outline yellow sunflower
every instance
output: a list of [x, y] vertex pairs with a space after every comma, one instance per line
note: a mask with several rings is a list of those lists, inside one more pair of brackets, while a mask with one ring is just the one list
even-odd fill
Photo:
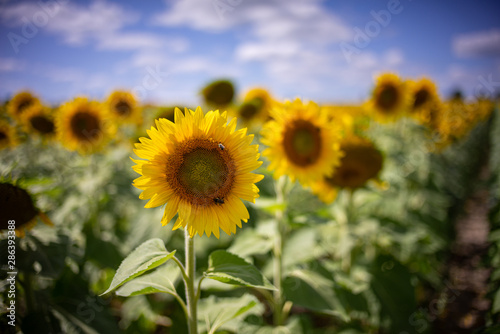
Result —
[[269, 169], [274, 171], [274, 177], [278, 178], [283, 175], [288, 175], [293, 182], [296, 178], [304, 185], [317, 180], [326, 175], [331, 174], [339, 162], [342, 155], [339, 148], [340, 129], [328, 120], [328, 116], [312, 101], [305, 106], [299, 98], [292, 102], [287, 101], [280, 108], [276, 108], [271, 111], [272, 120], [266, 123], [261, 131], [262, 137], [262, 143], [269, 147], [262, 153], [270, 160]]
[[17, 186], [7, 183], [2, 182], [0, 185], [0, 206], [2, 209], [0, 212], [0, 230], [10, 230], [9, 225], [9, 221], [14, 221], [13, 226], [15, 226], [15, 232], [18, 237], [23, 237], [26, 231], [31, 229], [36, 225], [38, 216], [46, 225], [53, 225], [49, 218], [34, 205], [33, 200], [29, 193], [25, 190]]
[[330, 203], [336, 199], [338, 188], [345, 188], [353, 190], [362, 187], [371, 179], [376, 179], [382, 169], [383, 163], [383, 157], [381, 153], [370, 140], [357, 136], [352, 135], [342, 140], [341, 149], [344, 153], [339, 166], [332, 175], [323, 178], [311, 186], [312, 190], [320, 199], [326, 203]]
[[409, 102], [409, 97], [408, 90], [405, 85], [396, 74], [386, 73], [378, 77], [376, 84], [373, 90], [372, 95], [367, 107], [375, 113], [374, 115], [376, 119], [382, 122], [389, 122], [394, 121], [403, 116], [407, 110]]
[[84, 154], [92, 153], [101, 149], [107, 142], [116, 129], [110, 121], [108, 121], [107, 115], [105, 110], [101, 104], [95, 101], [90, 101], [86, 98], [80, 97], [62, 105], [57, 113], [56, 122], [56, 131], [58, 138], [64, 146], [70, 150], [76, 150]]
[[142, 112], [134, 96], [130, 92], [117, 90], [111, 93], [107, 99], [106, 104], [110, 115], [119, 121], [124, 123], [128, 123], [140, 125], [142, 121]]
[[201, 92], [205, 102], [207, 105], [221, 107], [226, 106], [232, 103], [235, 93], [234, 85], [231, 81], [227, 80], [218, 80], [212, 82], [203, 88]]
[[27, 91], [22, 91], [15, 95], [9, 102], [7, 108], [9, 113], [13, 118], [17, 120], [21, 120], [21, 115], [30, 107], [34, 105], [40, 104], [39, 99]]
[[51, 110], [47, 107], [42, 106], [41, 104], [37, 104], [30, 107], [23, 113], [21, 117], [24, 129], [27, 133], [31, 133], [40, 136], [44, 138], [50, 138], [54, 137], [55, 133], [55, 125], [52, 114]]
[[14, 128], [8, 123], [4, 121], [0, 120], [0, 151], [1, 149], [10, 148], [16, 146], [18, 142], [16, 132]]
[[271, 96], [268, 91], [262, 88], [253, 88], [248, 91], [243, 98], [243, 102], [238, 109], [238, 116], [245, 124], [258, 123], [262, 123], [269, 119], [269, 111], [276, 103]]
[[345, 136], [354, 133], [364, 132], [368, 128], [370, 119], [369, 119], [367, 110], [363, 106], [357, 105], [326, 105], [321, 107], [322, 111], [323, 111], [327, 114], [329, 119], [333, 122], [340, 125], [343, 131], [343, 136]]
[[161, 224], [166, 225], [178, 212], [178, 217], [173, 227], [174, 230], [181, 227], [186, 228], [192, 238], [197, 232], [201, 237], [205, 232], [208, 237], [212, 233], [219, 239], [219, 228], [229, 235], [236, 232], [236, 226], [241, 227], [241, 221], [247, 222], [249, 214], [241, 199], [252, 202], [258, 197], [259, 190], [255, 184], [264, 177], [250, 172], [261, 166], [257, 145], [250, 145], [254, 135], [246, 135], [246, 129], [235, 131], [237, 119], [233, 119], [227, 124], [227, 112], [210, 111], [204, 116], [200, 106], [195, 111], [186, 109], [184, 114], [176, 107], [175, 114], [175, 123], [163, 118], [156, 121], [156, 128], [152, 127], [148, 132], [149, 138], [141, 138], [134, 151], [137, 156], [147, 160], [132, 160], [137, 164], [132, 168], [142, 176], [134, 180], [134, 186], [142, 190], [140, 198], [149, 200], [145, 207], [150, 208], [166, 204]]

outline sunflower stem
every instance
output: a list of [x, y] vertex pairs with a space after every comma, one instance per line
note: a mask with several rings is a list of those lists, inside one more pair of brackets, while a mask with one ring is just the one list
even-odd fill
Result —
[[282, 254], [283, 252], [283, 244], [284, 224], [283, 220], [284, 216], [284, 211], [282, 207], [284, 200], [286, 181], [286, 177], [282, 176], [276, 183], [276, 197], [278, 208], [275, 213], [276, 225], [276, 231], [275, 242], [273, 250], [274, 256], [273, 262], [274, 280], [274, 284], [277, 290], [274, 293], [274, 312], [273, 317], [275, 326], [280, 326], [284, 323], [283, 314], [283, 297], [282, 286], [283, 264]]
[[194, 285], [195, 277], [195, 267], [194, 238], [191, 238], [186, 227], [185, 232], [185, 261], [187, 278], [185, 282], [186, 288], [186, 295], [188, 311], [188, 324], [189, 334], [197, 334], [197, 306], [196, 293]]

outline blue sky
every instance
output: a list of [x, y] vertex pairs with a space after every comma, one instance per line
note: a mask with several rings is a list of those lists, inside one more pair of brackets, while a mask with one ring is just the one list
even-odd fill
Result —
[[323, 103], [359, 102], [368, 97], [376, 75], [385, 71], [393, 71], [406, 78], [431, 77], [437, 84], [443, 97], [458, 87], [469, 97], [500, 91], [500, 1], [475, 0], [392, 0], [380, 1], [358, 0], [325, 1], [315, 0], [217, 0], [121, 1], [101, 0], [87, 1], [63, 0], [18, 1], [0, 0], [0, 98], [4, 99], [21, 89], [29, 89], [48, 103], [59, 103], [78, 95], [99, 99], [105, 98], [113, 89], [131, 89], [144, 102], [194, 105], [200, 103], [199, 91], [209, 81], [218, 78], [231, 78], [235, 83], [240, 95], [253, 86], [263, 86], [279, 99], [301, 97]]

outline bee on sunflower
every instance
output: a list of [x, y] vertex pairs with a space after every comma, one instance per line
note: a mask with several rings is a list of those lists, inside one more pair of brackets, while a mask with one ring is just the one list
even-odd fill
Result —
[[11, 148], [17, 145], [18, 141], [16, 133], [15, 128], [13, 127], [8, 123], [6, 121], [0, 120], [0, 149]]
[[29, 107], [40, 104], [40, 100], [28, 91], [23, 91], [16, 94], [9, 102], [7, 106], [7, 110], [13, 119], [20, 121], [22, 115]]
[[41, 137], [44, 139], [52, 139], [55, 135], [55, 125], [51, 109], [40, 104], [37, 104], [30, 107], [25, 111], [21, 117], [23, 126], [26, 133], [33, 134]]
[[383, 155], [374, 145], [370, 140], [356, 135], [350, 135], [342, 140], [340, 148], [345, 155], [341, 158], [340, 164], [332, 174], [323, 178], [311, 186], [312, 190], [320, 199], [326, 203], [330, 203], [334, 201], [337, 195], [339, 189], [347, 189], [354, 190], [363, 187], [369, 180], [373, 179], [377, 180], [380, 173], [383, 167]]
[[116, 130], [115, 126], [109, 120], [108, 115], [104, 107], [96, 101], [89, 101], [87, 98], [79, 97], [62, 105], [59, 109], [56, 119], [56, 133], [59, 140], [68, 150], [76, 150], [83, 154], [95, 153], [104, 147]]
[[339, 164], [342, 154], [340, 150], [340, 128], [329, 120], [327, 114], [321, 111], [318, 105], [313, 102], [304, 105], [299, 98], [292, 102], [287, 101], [280, 107], [274, 108], [271, 112], [272, 120], [266, 123], [261, 131], [263, 144], [267, 146], [263, 153], [270, 161], [269, 169], [273, 171], [276, 179], [283, 175], [288, 175], [293, 182], [297, 178], [302, 185], [306, 185], [332, 173], [335, 167]]
[[258, 145], [251, 145], [254, 135], [246, 135], [246, 129], [236, 130], [236, 118], [227, 123], [227, 112], [209, 111], [205, 116], [199, 106], [195, 111], [185, 109], [184, 115], [177, 107], [175, 111], [175, 123], [163, 118], [156, 120], [156, 128], [152, 127], [148, 132], [149, 138], [141, 138], [134, 151], [138, 157], [146, 160], [132, 160], [137, 164], [132, 168], [142, 176], [134, 180], [134, 186], [142, 190], [140, 198], [149, 200], [145, 207], [151, 208], [166, 204], [161, 222], [164, 226], [178, 213], [178, 217], [172, 229], [185, 228], [191, 238], [196, 234], [209, 236], [213, 233], [218, 239], [220, 228], [228, 235], [236, 232], [236, 226], [241, 227], [241, 221], [247, 222], [249, 214], [242, 200], [254, 202], [258, 195], [259, 190], [255, 184], [264, 176], [251, 173], [263, 163], [259, 160]]
[[235, 90], [234, 86], [232, 82], [228, 80], [217, 80], [210, 83], [203, 88], [201, 92], [203, 98], [206, 104], [210, 106], [217, 107], [226, 107], [232, 103], [235, 95]]
[[117, 120], [118, 122], [139, 125], [142, 123], [142, 112], [140, 107], [139, 109], [138, 103], [133, 94], [127, 91], [118, 90], [111, 93], [108, 97], [106, 103], [107, 108], [110, 116]]
[[394, 122], [405, 114], [408, 109], [410, 100], [411, 97], [405, 84], [396, 74], [386, 73], [379, 76], [372, 92], [371, 98], [367, 103], [367, 109], [373, 111], [375, 119], [381, 122]]
[[37, 218], [39, 218], [46, 224], [53, 227], [53, 224], [47, 216], [35, 206], [32, 196], [24, 189], [12, 184], [4, 182], [0, 182], [0, 206], [2, 209], [0, 212], [0, 230], [7, 230], [9, 221], [15, 221], [15, 232], [17, 237], [24, 237], [26, 231], [31, 230], [37, 223]]

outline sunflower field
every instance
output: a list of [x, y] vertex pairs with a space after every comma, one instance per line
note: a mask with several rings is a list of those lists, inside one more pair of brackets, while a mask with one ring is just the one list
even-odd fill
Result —
[[128, 91], [115, 91], [103, 102], [80, 97], [52, 107], [31, 92], [21, 91], [2, 105], [0, 124], [0, 181], [2, 280], [0, 327], [7, 333], [339, 333], [500, 333], [500, 124], [498, 101], [483, 99], [465, 101], [459, 93], [448, 99], [441, 98], [432, 79], [401, 78], [392, 72], [378, 76], [368, 100], [357, 105], [322, 105], [302, 99], [278, 100], [265, 88], [257, 87], [239, 95], [230, 79], [215, 80], [200, 90], [205, 104], [196, 107], [144, 105]]

